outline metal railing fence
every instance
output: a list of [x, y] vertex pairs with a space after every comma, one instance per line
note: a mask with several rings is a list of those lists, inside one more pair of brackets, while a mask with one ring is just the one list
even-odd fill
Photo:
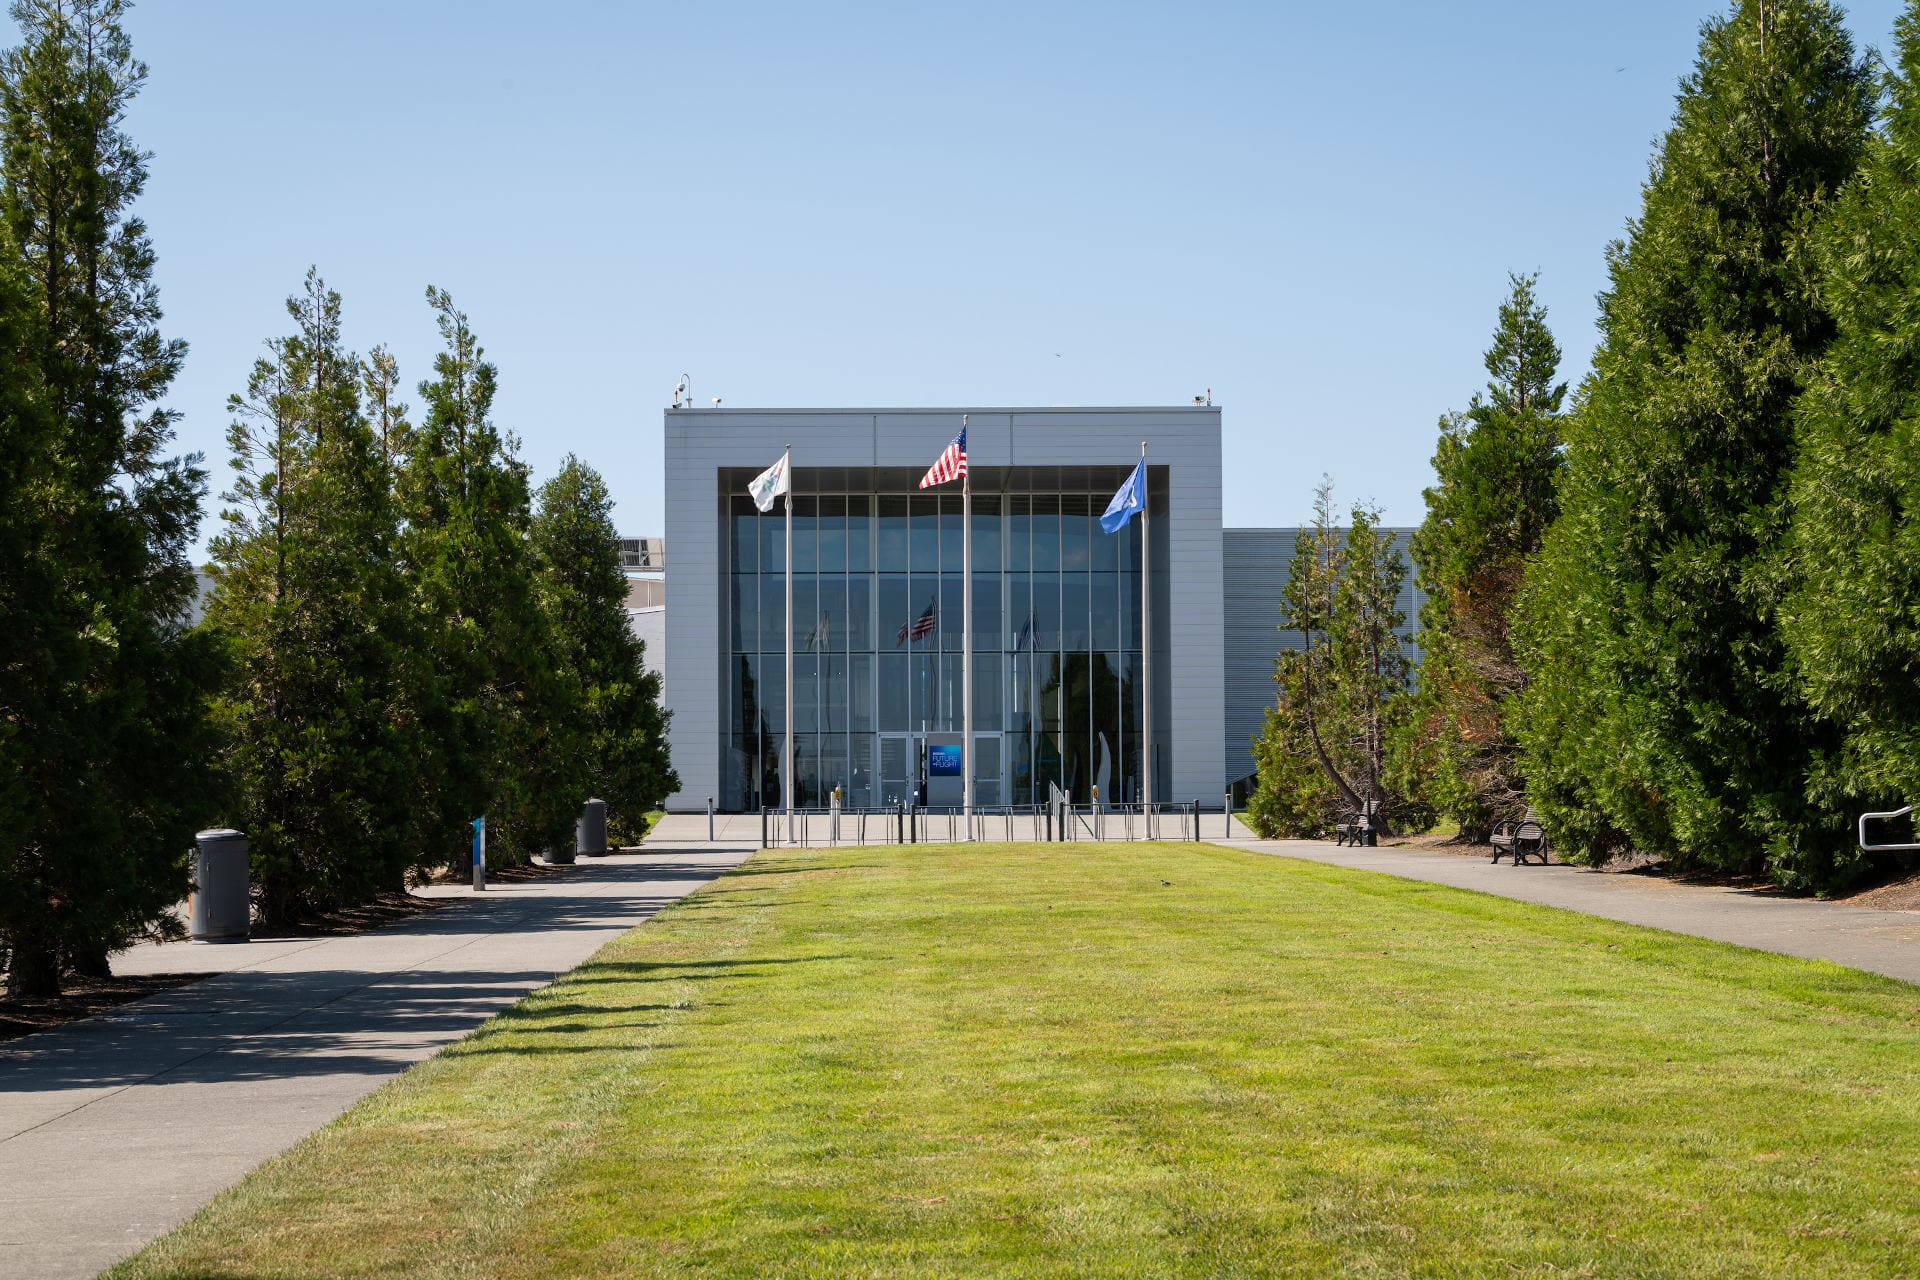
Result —
[[903, 805], [889, 807], [761, 809], [761, 844], [767, 848], [986, 842], [1064, 842], [1201, 841], [1203, 809], [1198, 801], [1153, 804], [1075, 805], [1057, 791], [1043, 804], [1008, 806], [977, 806], [970, 817], [958, 809]]

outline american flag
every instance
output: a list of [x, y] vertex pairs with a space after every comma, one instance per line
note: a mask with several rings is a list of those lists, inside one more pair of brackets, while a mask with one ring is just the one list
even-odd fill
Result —
[[930, 599], [928, 606], [918, 617], [908, 622], [903, 622], [897, 633], [896, 647], [910, 639], [917, 640], [924, 638], [934, 630], [936, 623], [936, 611], [934, 599]]
[[963, 422], [963, 427], [929, 469], [917, 486], [921, 489], [949, 482], [967, 476], [966, 437], [967, 429]]

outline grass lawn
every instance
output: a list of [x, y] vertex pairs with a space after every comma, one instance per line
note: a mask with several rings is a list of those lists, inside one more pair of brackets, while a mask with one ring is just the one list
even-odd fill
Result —
[[1756, 953], [1445, 888], [1207, 846], [1075, 844], [765, 852], [371, 1097], [111, 1274], [116, 1277], [533, 1276], [1892, 1276], [1920, 1271], [1920, 989], [1834, 966]]

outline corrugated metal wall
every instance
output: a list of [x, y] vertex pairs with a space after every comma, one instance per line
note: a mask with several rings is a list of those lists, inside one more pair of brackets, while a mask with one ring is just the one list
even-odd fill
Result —
[[[1274, 699], [1273, 663], [1280, 649], [1298, 649], [1304, 641], [1298, 632], [1279, 630], [1279, 600], [1290, 572], [1299, 530], [1291, 529], [1228, 529], [1223, 532], [1225, 687], [1225, 745], [1227, 777], [1235, 780], [1254, 771], [1251, 741], [1260, 732], [1265, 711]], [[1408, 546], [1413, 529], [1388, 529], [1409, 571], [1398, 602], [1406, 620], [1401, 632], [1416, 663], [1420, 654], [1412, 643], [1423, 595], [1415, 588]]]

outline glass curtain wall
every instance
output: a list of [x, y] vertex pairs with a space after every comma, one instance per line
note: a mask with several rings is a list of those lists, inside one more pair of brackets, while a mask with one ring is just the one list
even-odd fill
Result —
[[[975, 468], [973, 498], [975, 800], [983, 805], [1040, 803], [1056, 784], [1080, 803], [1137, 801], [1141, 771], [1139, 521], [1115, 536], [1103, 533], [1097, 518], [1130, 469], [1104, 468]], [[794, 470], [793, 609], [796, 802], [823, 807], [837, 785], [850, 807], [925, 801], [924, 753], [929, 740], [955, 741], [962, 728], [963, 529], [958, 485], [918, 491], [919, 470]], [[752, 470], [722, 471], [723, 547], [723, 807], [740, 811], [780, 803], [784, 717], [785, 531], [782, 505], [762, 516], [743, 492]], [[1149, 468], [1149, 502], [1154, 518], [1155, 793], [1165, 800], [1169, 763], [1164, 469]]]

